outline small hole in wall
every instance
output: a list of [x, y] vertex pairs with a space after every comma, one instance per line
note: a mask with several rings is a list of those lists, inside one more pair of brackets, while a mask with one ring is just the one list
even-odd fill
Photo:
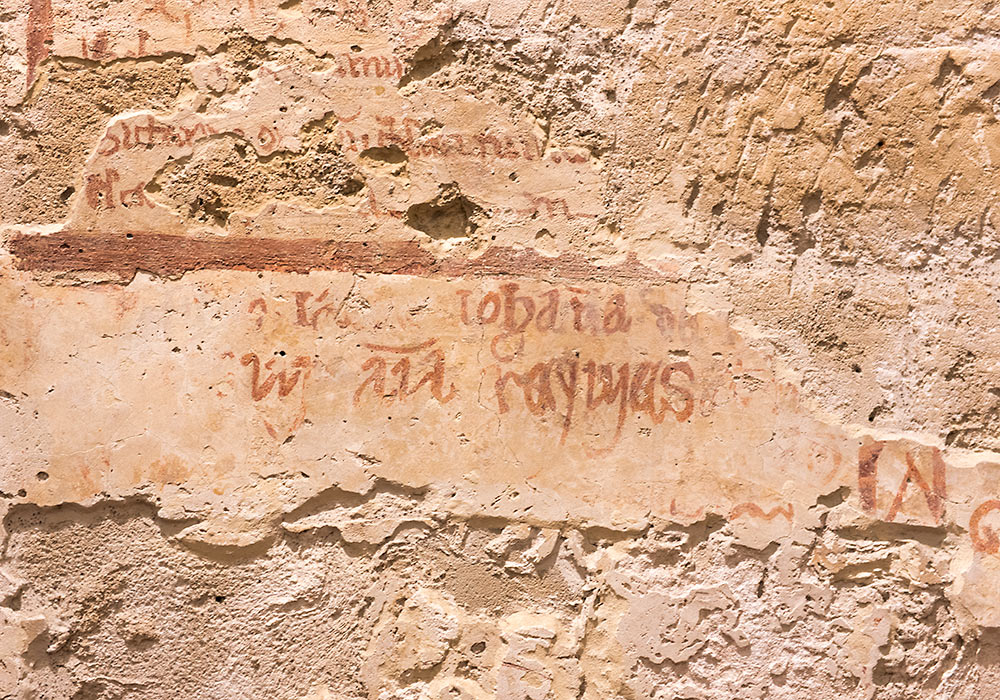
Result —
[[484, 652], [486, 648], [486, 641], [479, 641], [470, 646], [470, 650], [476, 654], [480, 654]]
[[75, 191], [75, 188], [71, 186], [67, 186], [60, 194], [61, 201], [68, 201]]
[[852, 370], [856, 373], [861, 373], [862, 371], [861, 367], [858, 364], [854, 363], [856, 364], [852, 364]]
[[877, 143], [877, 147], [881, 148], [882, 147], [885, 145], [885, 141], [882, 139], [880, 139]]
[[44, 471], [40, 471], [36, 474], [36, 478], [40, 481], [45, 481], [49, 478], [49, 474]]
[[26, 496], [26, 490], [24, 489], [19, 489], [17, 493], [18, 496], [22, 498]]
[[214, 598], [216, 602], [221, 603], [225, 601], [226, 600], [226, 596], [222, 595], [215, 595]]
[[126, 239], [131, 239], [134, 237], [132, 233], [127, 233], [126, 235]]

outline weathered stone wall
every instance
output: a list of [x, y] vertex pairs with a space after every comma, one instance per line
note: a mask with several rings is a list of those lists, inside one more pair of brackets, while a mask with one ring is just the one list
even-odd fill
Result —
[[1000, 693], [1000, 180], [1000, 7], [991, 2], [894, 3], [401, 0], [3, 0], [0, 24], [0, 698], [49, 700], [472, 699], [990, 698]]

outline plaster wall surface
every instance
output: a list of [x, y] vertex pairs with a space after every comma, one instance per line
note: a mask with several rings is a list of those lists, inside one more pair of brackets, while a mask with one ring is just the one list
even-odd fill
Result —
[[1000, 8], [991, 2], [716, 2], [452, 0], [1, 0], [0, 44], [0, 697], [21, 700], [292, 700], [888, 699], [992, 697], [1000, 693], [1000, 172]]

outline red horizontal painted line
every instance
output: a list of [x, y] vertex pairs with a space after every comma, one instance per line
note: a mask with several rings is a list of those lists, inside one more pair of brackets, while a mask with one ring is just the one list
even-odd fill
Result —
[[666, 275], [643, 264], [631, 253], [624, 262], [608, 265], [596, 265], [579, 253], [567, 252], [550, 258], [533, 249], [495, 246], [474, 257], [458, 256], [438, 257], [415, 241], [350, 241], [315, 238], [278, 239], [274, 238], [205, 238], [145, 231], [119, 232], [84, 232], [65, 231], [49, 235], [17, 234], [9, 242], [8, 247], [19, 269], [38, 272], [103, 273], [128, 281], [140, 270], [159, 276], [176, 277], [197, 270], [238, 270], [306, 273], [316, 270], [451, 277], [474, 276], [524, 276], [549, 280], [664, 283], [670, 281]]

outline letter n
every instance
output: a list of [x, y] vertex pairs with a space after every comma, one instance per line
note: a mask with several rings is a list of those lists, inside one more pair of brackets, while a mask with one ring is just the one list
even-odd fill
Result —
[[914, 483], [923, 493], [930, 511], [937, 522], [941, 521], [944, 511], [944, 503], [946, 495], [945, 470], [945, 464], [938, 449], [934, 448], [931, 455], [932, 469], [932, 486], [928, 484], [921, 472], [916, 468], [912, 454], [908, 450], [905, 457], [907, 469], [891, 506], [886, 516], [886, 520], [890, 522], [894, 520], [900, 509], [909, 484]]

